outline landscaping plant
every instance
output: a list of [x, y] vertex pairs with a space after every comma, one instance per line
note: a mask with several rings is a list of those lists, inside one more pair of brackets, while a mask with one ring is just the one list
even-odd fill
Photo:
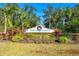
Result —
[[65, 36], [60, 36], [59, 38], [59, 42], [62, 43], [68, 43], [69, 39]]
[[15, 35], [14, 35], [12, 39], [12, 41], [16, 42], [24, 40], [24, 34], [20, 33], [19, 33]]

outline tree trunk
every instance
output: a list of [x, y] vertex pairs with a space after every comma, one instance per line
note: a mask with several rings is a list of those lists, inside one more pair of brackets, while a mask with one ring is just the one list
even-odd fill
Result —
[[4, 15], [5, 19], [5, 31], [4, 31], [6, 34], [7, 30], [7, 20], [6, 15]]
[[23, 22], [22, 23], [22, 33], [24, 31]]
[[51, 17], [50, 15], [49, 22], [49, 28], [51, 28]]

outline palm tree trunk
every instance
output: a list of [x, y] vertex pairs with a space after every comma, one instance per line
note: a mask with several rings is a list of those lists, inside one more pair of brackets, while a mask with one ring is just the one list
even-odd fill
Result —
[[51, 28], [51, 16], [48, 17], [50, 17], [49, 20], [49, 28]]
[[23, 24], [23, 20], [21, 24], [22, 26], [22, 33], [24, 29]]
[[6, 15], [4, 15], [5, 19], [5, 29], [4, 31], [6, 34], [7, 30], [7, 20]]

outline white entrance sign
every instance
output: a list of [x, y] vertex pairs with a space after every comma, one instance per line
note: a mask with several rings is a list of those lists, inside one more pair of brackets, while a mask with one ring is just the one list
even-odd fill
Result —
[[46, 28], [42, 26], [37, 26], [32, 28], [26, 29], [24, 33], [50, 33], [54, 32], [54, 30]]

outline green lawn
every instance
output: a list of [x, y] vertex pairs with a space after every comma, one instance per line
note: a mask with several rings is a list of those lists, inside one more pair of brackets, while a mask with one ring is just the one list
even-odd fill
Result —
[[0, 56], [53, 56], [57, 55], [55, 56], [62, 55], [79, 55], [79, 44], [74, 44], [76, 45], [72, 44], [35, 44], [31, 43], [33, 44], [29, 43], [21, 43], [7, 42], [0, 42]]

